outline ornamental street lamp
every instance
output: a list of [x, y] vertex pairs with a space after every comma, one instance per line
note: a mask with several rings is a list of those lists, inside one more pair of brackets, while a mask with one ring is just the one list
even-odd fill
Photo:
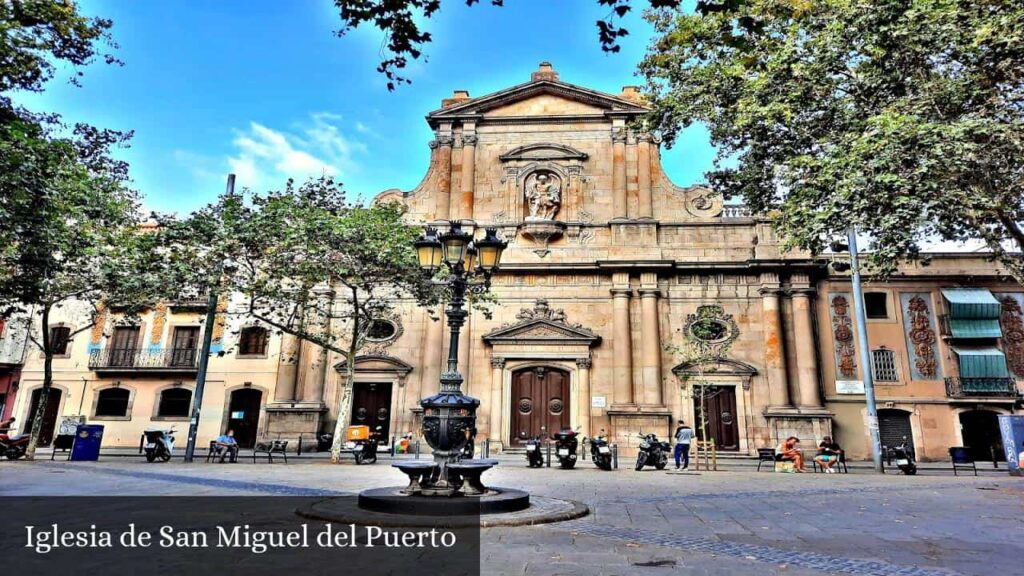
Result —
[[458, 370], [459, 334], [468, 314], [465, 308], [467, 294], [483, 294], [490, 288], [492, 275], [498, 270], [501, 254], [508, 244], [497, 237], [496, 229], [487, 229], [483, 238], [474, 241], [472, 233], [463, 231], [460, 222], [452, 222], [448, 231], [439, 235], [435, 229], [427, 228], [423, 236], [414, 243], [421, 268], [428, 277], [432, 277], [443, 264], [451, 274], [444, 280], [449, 296], [449, 304], [445, 311], [450, 331], [450, 343], [446, 369], [440, 376], [440, 393], [421, 400], [423, 411], [423, 435], [433, 450], [436, 469], [431, 478], [424, 483], [422, 495], [451, 495], [457, 487], [449, 478], [447, 465], [458, 460], [462, 450], [475, 432], [476, 411], [480, 404], [480, 400], [464, 395], [461, 390], [463, 377]]

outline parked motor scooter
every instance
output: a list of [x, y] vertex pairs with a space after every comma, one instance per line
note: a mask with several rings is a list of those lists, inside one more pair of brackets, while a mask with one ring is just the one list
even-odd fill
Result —
[[908, 475], [916, 475], [917, 469], [912, 448], [908, 447], [907, 442], [907, 437], [903, 435], [903, 440], [900, 444], [893, 448], [888, 448], [888, 457], [890, 461], [895, 460], [896, 465], [903, 474]]
[[369, 433], [367, 438], [347, 441], [345, 444], [346, 449], [352, 451], [357, 465], [366, 464], [374, 464], [377, 460], [377, 452], [379, 441], [379, 436], [382, 426], [377, 426], [373, 431]]
[[17, 460], [25, 455], [27, 446], [30, 438], [30, 434], [23, 434], [12, 436], [5, 433], [0, 433], [0, 454], [10, 460]]
[[520, 435], [526, 439], [526, 443], [525, 447], [528, 464], [531, 468], [543, 466], [544, 462], [542, 450], [543, 450], [543, 435], [546, 427], [541, 427], [541, 434], [527, 439], [524, 431]]
[[574, 467], [577, 460], [578, 438], [577, 440], [578, 429], [576, 430], [567, 427], [562, 429], [553, 435], [555, 442], [555, 449], [561, 468], [566, 469], [570, 469]]
[[172, 457], [173, 453], [175, 428], [168, 429], [170, 430], [148, 428], [144, 430], [140, 443], [140, 454], [144, 451], [147, 462], [151, 463], [158, 459], [163, 462], [169, 461]]
[[658, 470], [662, 470], [667, 466], [670, 447], [669, 442], [663, 442], [658, 440], [655, 434], [651, 433], [646, 435], [640, 434], [641, 441], [636, 463], [635, 470], [640, 472], [646, 464], [653, 466]]
[[591, 457], [596, 466], [603, 470], [610, 471], [612, 467], [612, 461], [611, 448], [608, 443], [604, 428], [599, 435], [589, 439]]

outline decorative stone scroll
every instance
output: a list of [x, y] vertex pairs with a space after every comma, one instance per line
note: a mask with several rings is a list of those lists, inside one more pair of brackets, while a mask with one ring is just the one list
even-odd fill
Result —
[[1024, 313], [1022, 305], [1024, 294], [1006, 294], [999, 297], [1002, 306], [1000, 319], [1003, 335], [1002, 342], [1007, 364], [1012, 373], [1019, 378], [1024, 378]]
[[941, 369], [936, 350], [936, 338], [934, 328], [934, 322], [930, 308], [930, 293], [902, 293], [901, 300], [904, 312], [907, 346], [910, 359], [911, 380], [933, 380], [942, 378]]
[[829, 296], [831, 321], [833, 330], [837, 373], [840, 378], [847, 379], [856, 379], [857, 373], [856, 354], [848, 294], [834, 293]]

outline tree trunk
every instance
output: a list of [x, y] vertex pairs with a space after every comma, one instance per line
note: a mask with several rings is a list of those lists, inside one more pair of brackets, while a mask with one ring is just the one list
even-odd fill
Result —
[[346, 376], [342, 386], [342, 391], [334, 433], [331, 451], [331, 463], [340, 463], [342, 451], [346, 437], [351, 417], [354, 382], [355, 360], [359, 347], [360, 319], [358, 294], [354, 289], [352, 294], [353, 314], [353, 325], [349, 348], [346, 361]]
[[52, 371], [53, 353], [49, 330], [49, 308], [45, 307], [42, 312], [42, 345], [44, 356], [44, 375], [37, 408], [33, 417], [33, 423], [25, 456], [27, 460], [33, 460], [41, 432], [43, 421], [47, 406], [49, 393], [52, 386]]

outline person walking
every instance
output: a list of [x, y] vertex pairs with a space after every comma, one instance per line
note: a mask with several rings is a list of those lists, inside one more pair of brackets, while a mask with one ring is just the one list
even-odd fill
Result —
[[[675, 470], [687, 470], [689, 463], [689, 454], [690, 444], [694, 436], [694, 430], [686, 424], [683, 420], [679, 420], [675, 434], [676, 445], [674, 450], [675, 466]], [[681, 459], [683, 464], [680, 469]]]

